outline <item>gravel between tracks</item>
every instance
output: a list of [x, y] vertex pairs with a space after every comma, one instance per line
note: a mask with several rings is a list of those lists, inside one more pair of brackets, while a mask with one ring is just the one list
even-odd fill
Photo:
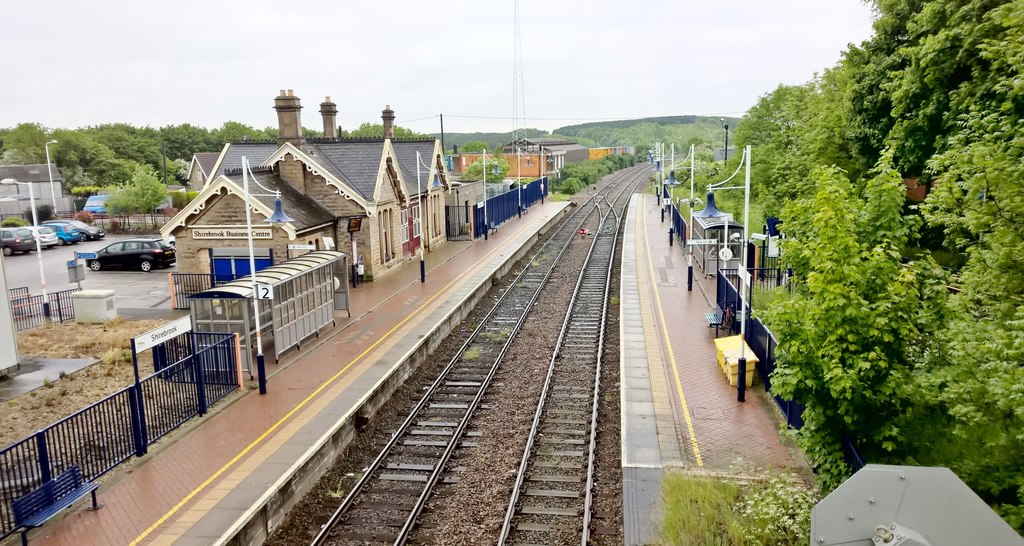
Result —
[[[484, 399], [485, 406], [472, 420], [468, 429], [481, 435], [472, 438], [479, 446], [458, 449], [452, 463], [460, 469], [447, 475], [459, 477], [458, 483], [440, 485], [412, 538], [415, 543], [456, 544], [495, 544], [534, 413], [539, 392], [578, 275], [591, 243], [576, 237], [537, 300]], [[512, 274], [496, 284], [471, 313], [387, 403], [307, 496], [292, 509], [285, 523], [269, 537], [268, 545], [308, 545], [357, 479], [361, 470], [379, 453], [381, 447], [424, 389], [448, 362], [511, 281]], [[614, 341], [606, 339], [602, 392], [596, 500], [600, 517], [594, 522], [602, 528], [594, 539], [603, 544], [621, 544], [621, 489], [618, 462], [618, 320], [609, 316], [608, 334], [614, 334]], [[592, 219], [587, 227], [594, 232], [598, 224]], [[520, 272], [524, 262], [513, 267], [513, 274]], [[617, 291], [617, 273], [613, 278], [613, 291]], [[615, 468], [600, 469], [608, 461]], [[617, 315], [617, 305], [608, 311]]]

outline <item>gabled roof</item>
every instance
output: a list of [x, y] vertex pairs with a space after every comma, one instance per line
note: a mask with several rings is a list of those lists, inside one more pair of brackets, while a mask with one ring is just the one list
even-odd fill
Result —
[[197, 169], [200, 171], [205, 179], [209, 178], [222, 152], [198, 152], [193, 154], [192, 160], [190, 164], [189, 174], [189, 178], [191, 178], [192, 172]]
[[[317, 202], [294, 189], [270, 169], [253, 169], [254, 180], [250, 180], [251, 203], [253, 212], [257, 214], [253, 219], [254, 224], [263, 223], [274, 211], [275, 197], [269, 193], [280, 190], [284, 212], [294, 220], [281, 226], [288, 234], [290, 239], [296, 239], [296, 233], [334, 221], [334, 215], [321, 207]], [[189, 218], [201, 212], [215, 196], [233, 194], [242, 200], [245, 196], [240, 169], [229, 171], [230, 175], [220, 175], [208, 182], [199, 195], [161, 228], [161, 235], [166, 238], [177, 229], [189, 225]], [[267, 188], [262, 190], [256, 182]]]
[[354, 189], [368, 202], [374, 201], [374, 195], [384, 150], [384, 144], [382, 140], [321, 142], [307, 144], [304, 148], [308, 156], [332, 174]]
[[[12, 178], [20, 182], [50, 182], [50, 173], [48, 173], [47, 164], [32, 164], [30, 165], [14, 165], [0, 166], [0, 179]], [[54, 183], [63, 180], [57, 166], [51, 163], [51, 170]]]
[[[435, 156], [436, 142], [433, 138], [429, 140], [403, 140], [391, 141], [406, 185], [407, 194], [412, 195], [428, 192], [433, 181], [431, 174], [436, 168]], [[417, 168], [417, 151], [420, 155], [420, 160], [424, 163]], [[417, 176], [419, 172], [421, 178], [418, 185]]]
[[[301, 150], [290, 143], [285, 143], [263, 162], [263, 167], [271, 167], [286, 156], [290, 155], [302, 163], [314, 174], [323, 177], [342, 197], [353, 201], [365, 210], [369, 216], [376, 212], [371, 205], [372, 201], [373, 191], [369, 192], [370, 197], [368, 198], [346, 178], [341, 174], [339, 170], [326, 159], [323, 152], [314, 146], [305, 145]], [[380, 159], [378, 155], [378, 172]]]
[[255, 141], [243, 141], [227, 143], [220, 153], [217, 161], [208, 173], [208, 181], [222, 174], [227, 170], [241, 168], [241, 159], [244, 155], [248, 160], [250, 165], [260, 165], [280, 147], [272, 140], [257, 140]]

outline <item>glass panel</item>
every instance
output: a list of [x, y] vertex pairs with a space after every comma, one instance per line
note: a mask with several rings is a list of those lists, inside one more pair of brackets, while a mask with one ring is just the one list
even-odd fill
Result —
[[210, 320], [211, 316], [210, 307], [212, 300], [195, 299], [192, 304], [195, 310], [196, 322], [202, 321], [204, 322]]
[[232, 321], [239, 321], [243, 320], [242, 308], [243, 302], [242, 300], [231, 300], [228, 307], [229, 310], [228, 319]]

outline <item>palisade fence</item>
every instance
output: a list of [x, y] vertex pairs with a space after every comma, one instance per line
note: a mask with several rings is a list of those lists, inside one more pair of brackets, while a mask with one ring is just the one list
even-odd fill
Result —
[[[779, 341], [759, 318], [751, 318], [750, 312], [749, 298], [746, 307], [746, 341], [758, 359], [756, 370], [767, 392], [771, 392], [771, 377], [777, 366], [776, 349]], [[717, 304], [720, 309], [730, 308], [739, 309], [739, 294], [736, 287], [739, 279], [737, 269], [722, 269], [717, 276]], [[786, 420], [787, 425], [795, 430], [804, 426], [802, 415], [806, 406], [798, 401], [786, 400], [772, 393], [773, 399]], [[839, 439], [848, 465], [854, 473], [864, 466], [865, 462], [857, 450], [855, 442], [849, 434], [845, 434]], [[766, 274], [762, 277], [766, 285], [771, 286], [773, 279], [782, 279], [784, 275], [780, 272], [776, 274]], [[740, 321], [733, 321], [730, 333], [735, 334], [740, 332]], [[756, 284], [760, 270], [750, 268], [751, 278]], [[775, 285], [792, 288], [791, 283]]]
[[236, 334], [190, 332], [179, 336], [154, 349], [155, 373], [71, 415], [0, 451], [0, 539], [17, 531], [12, 510], [13, 502], [71, 466], [80, 466], [84, 480], [94, 480], [134, 456], [143, 456], [150, 445], [194, 416], [206, 414], [209, 406], [239, 388], [238, 361], [238, 340]]
[[522, 205], [522, 211], [524, 212], [537, 201], [548, 195], [549, 187], [547, 177], [542, 177], [522, 187], [522, 189], [512, 190], [490, 198], [486, 200], [486, 222], [484, 221], [485, 213], [485, 207], [473, 207], [473, 239], [484, 236], [488, 225], [498, 226], [520, 213], [520, 198]]
[[[46, 321], [44, 310], [44, 299], [42, 295], [31, 295], [26, 287], [8, 289], [14, 323], [17, 331], [23, 331], [32, 329], [42, 326]], [[73, 288], [66, 290], [49, 293], [48, 297], [50, 308], [50, 321], [55, 322], [64, 322], [74, 320], [75, 314], [71, 295], [80, 288]]]

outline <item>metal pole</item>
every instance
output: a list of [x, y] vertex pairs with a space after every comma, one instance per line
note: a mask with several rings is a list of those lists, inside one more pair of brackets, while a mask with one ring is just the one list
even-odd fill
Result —
[[259, 391], [261, 395], [267, 393], [265, 364], [262, 345], [259, 303], [255, 275], [256, 274], [252, 230], [251, 209], [248, 176], [248, 164], [247, 159], [244, 155], [242, 159], [243, 181], [243, 190], [245, 194], [245, 202], [247, 235], [253, 308], [256, 331], [257, 353], [257, 374]]
[[728, 124], [724, 124], [725, 134], [725, 139], [724, 158], [725, 162], [727, 162], [728, 156], [728, 133], [729, 128]]
[[[37, 260], [40, 277], [43, 300], [43, 310], [44, 316], [47, 321], [50, 319], [50, 306], [46, 286], [45, 275], [42, 258], [41, 246], [38, 234], [33, 239], [35, 239], [37, 255]], [[34, 199], [34, 190], [32, 182], [28, 182], [30, 197], [30, 204], [32, 211], [33, 226], [38, 226], [36, 206]]]
[[[747, 320], [745, 299], [746, 295], [747, 277], [740, 275], [740, 308], [739, 315], [741, 319], [740, 346], [740, 354], [738, 376], [738, 389], [737, 400], [741, 402], [745, 401], [746, 364], [745, 349], [746, 345], [745, 340], [746, 324]], [[749, 216], [751, 157], [751, 146], [747, 145], [744, 150], [745, 161], [744, 218], [741, 265], [742, 271], [748, 275], [747, 264], [746, 242], [748, 238], [749, 228]]]
[[484, 211], [485, 237], [485, 241], [488, 240], [489, 228], [487, 213], [487, 202], [488, 198], [486, 185], [487, 183], [486, 177], [487, 173], [486, 162], [486, 147], [482, 151], [483, 171]]
[[51, 198], [53, 209], [53, 214], [56, 215], [57, 210], [57, 206], [55, 198], [55, 192], [54, 190], [50, 155], [48, 149], [48, 145], [52, 143], [57, 143], [57, 140], [51, 140], [44, 144], [46, 156], [48, 170], [49, 180], [51, 192]]
[[[695, 147], [691, 143], [690, 150], [691, 167], [690, 170], [690, 187], [689, 210], [689, 221], [688, 226], [687, 241], [691, 241], [693, 233], [692, 226], [693, 228], [694, 190], [694, 159]], [[687, 290], [692, 292], [693, 276], [693, 244], [688, 245]]]
[[423, 247], [424, 243], [424, 221], [423, 208], [424, 204], [422, 198], [421, 171], [421, 154], [417, 149], [416, 153], [417, 165], [417, 194], [420, 222], [420, 242], [419, 246], [420, 268], [420, 279], [421, 283], [425, 283], [425, 260]]
[[163, 175], [163, 180], [165, 187], [167, 184], [167, 176], [166, 161], [165, 144], [163, 141], [161, 144], [162, 161]]

